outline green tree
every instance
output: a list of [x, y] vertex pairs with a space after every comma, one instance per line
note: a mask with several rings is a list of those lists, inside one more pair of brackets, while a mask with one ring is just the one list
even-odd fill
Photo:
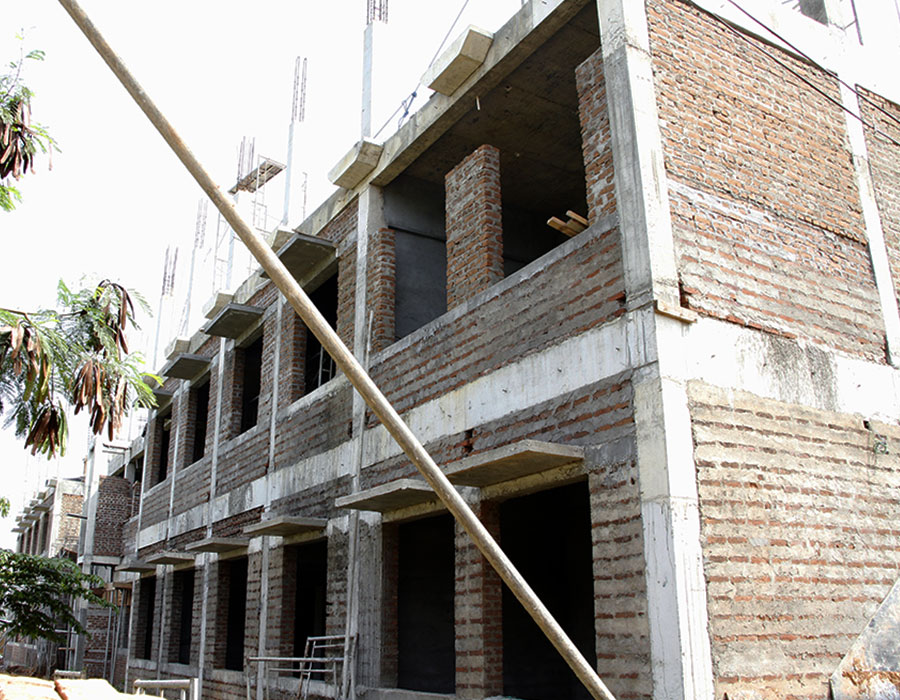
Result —
[[99, 577], [83, 573], [72, 561], [62, 558], [49, 558], [0, 550], [0, 632], [32, 639], [44, 639], [60, 642], [64, 639], [54, 630], [72, 627], [78, 634], [86, 631], [74, 615], [71, 603], [74, 599], [83, 598], [89, 602], [108, 607], [113, 607], [91, 590], [104, 584]]
[[[57, 145], [45, 128], [39, 124], [31, 122], [31, 100], [34, 94], [23, 82], [24, 70], [27, 61], [43, 61], [45, 52], [38, 50], [26, 52], [22, 50], [17, 60], [10, 61], [6, 72], [0, 74], [0, 210], [11, 211], [21, 199], [21, 194], [13, 184], [30, 170], [34, 171], [34, 160], [38, 151], [50, 154]], [[23, 40], [23, 36], [17, 35], [18, 40]]]
[[[106, 429], [111, 440], [132, 406], [153, 407], [156, 400], [144, 378], [159, 379], [143, 372], [143, 359], [140, 353], [129, 353], [126, 338], [127, 324], [135, 325], [132, 295], [119, 284], [104, 280], [93, 289], [71, 290], [61, 281], [58, 286], [58, 309], [27, 311], [0, 308], [0, 411], [34, 454], [42, 453], [50, 457], [65, 452], [67, 432], [67, 411], [71, 408], [76, 414], [84, 410], [88, 413], [91, 430], [98, 435]], [[142, 298], [135, 296], [137, 300], [146, 308]]]

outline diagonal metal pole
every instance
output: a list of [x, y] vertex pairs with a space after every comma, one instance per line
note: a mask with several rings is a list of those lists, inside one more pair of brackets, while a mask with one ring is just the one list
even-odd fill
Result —
[[232, 203], [223, 193], [114, 52], [75, 0], [58, 0], [237, 234], [345, 375], [467, 533], [482, 553], [548, 638], [595, 700], [615, 700], [593, 668], [585, 659], [468, 505], [464, 501], [412, 432], [311, 301], [274, 252], [241, 218]]

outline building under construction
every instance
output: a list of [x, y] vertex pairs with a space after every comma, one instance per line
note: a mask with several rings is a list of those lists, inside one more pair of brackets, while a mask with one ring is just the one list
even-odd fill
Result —
[[[529, 0], [495, 35], [470, 29], [428, 71], [435, 95], [384, 143], [364, 139], [331, 171], [337, 192], [295, 228], [271, 232], [272, 247], [411, 427], [617, 698], [742, 699], [875, 697], [900, 676], [895, 633], [898, 600], [900, 467], [900, 312], [900, 82], [884, 65], [861, 64], [866, 36], [849, 3], [706, 0]], [[112, 477], [141, 484], [138, 512], [124, 521], [117, 580], [132, 583], [126, 679], [199, 677], [203, 698], [349, 697], [384, 700], [443, 697], [563, 700], [589, 696], [267, 277], [258, 272], [208, 304], [206, 325], [171, 345], [146, 437], [112, 463]], [[303, 656], [325, 658], [311, 670]]]

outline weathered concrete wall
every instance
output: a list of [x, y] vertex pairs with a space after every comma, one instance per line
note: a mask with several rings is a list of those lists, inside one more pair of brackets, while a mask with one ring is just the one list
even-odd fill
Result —
[[873, 422], [866, 429], [862, 416], [841, 414], [765, 399], [751, 394], [694, 383], [689, 388], [702, 517], [702, 539], [707, 581], [717, 695], [750, 692], [761, 698], [826, 699], [828, 678], [892, 586], [900, 566], [900, 548], [893, 510], [900, 494], [899, 426]]

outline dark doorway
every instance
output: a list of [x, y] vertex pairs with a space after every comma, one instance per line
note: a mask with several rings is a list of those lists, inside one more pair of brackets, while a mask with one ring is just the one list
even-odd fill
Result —
[[[595, 646], [591, 534], [589, 492], [585, 482], [510, 500], [500, 505], [501, 541], [504, 550], [591, 665], [595, 666]], [[504, 694], [524, 700], [589, 700], [590, 696], [560, 656], [513, 595], [504, 586], [502, 604]]]
[[447, 515], [400, 524], [398, 531], [398, 687], [406, 689], [442, 693], [455, 692], [454, 569], [454, 522], [451, 516]]
[[191, 463], [199, 461], [205, 454], [207, 430], [207, 426], [209, 415], [210, 381], [206, 380], [203, 384], [191, 389], [191, 402], [193, 407], [194, 427], [194, 432], [191, 456]]
[[172, 638], [177, 640], [177, 644], [173, 644], [170, 651], [170, 661], [189, 665], [191, 652], [194, 595], [195, 571], [191, 568], [190, 570], [175, 571], [173, 578], [173, 603]]
[[226, 570], [227, 596], [223, 596], [227, 601], [227, 610], [222, 612], [227, 615], [224, 669], [243, 671], [244, 640], [246, 616], [246, 608], [248, 561], [245, 557], [227, 562], [222, 565]]
[[321, 636], [325, 634], [327, 578], [327, 541], [322, 541], [293, 547], [296, 558], [296, 583], [293, 640], [293, 655], [298, 657], [304, 655], [307, 638], [311, 636]]
[[139, 601], [137, 626], [139, 638], [137, 642], [136, 657], [144, 659], [151, 659], [155, 609], [156, 577], [141, 578], [139, 589]]

